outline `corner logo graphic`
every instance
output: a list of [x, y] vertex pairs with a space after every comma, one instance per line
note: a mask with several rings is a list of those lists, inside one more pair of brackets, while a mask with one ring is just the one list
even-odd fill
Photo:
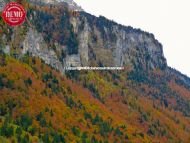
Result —
[[7, 4], [3, 10], [2, 15], [3, 20], [9, 25], [12, 26], [17, 26], [22, 24], [25, 20], [26, 16], [26, 12], [23, 7], [23, 6], [15, 2], [11, 2]]

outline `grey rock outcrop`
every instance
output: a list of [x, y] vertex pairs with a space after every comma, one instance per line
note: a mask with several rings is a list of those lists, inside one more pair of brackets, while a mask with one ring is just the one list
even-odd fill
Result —
[[4, 10], [3, 9], [5, 5], [6, 4], [4, 0], [0, 0], [0, 12]]
[[30, 28], [27, 34], [23, 43], [23, 47], [22, 54], [26, 54], [27, 52], [33, 56], [41, 58], [46, 64], [50, 65], [54, 68], [62, 72], [64, 71], [63, 69], [63, 65], [59, 60], [55, 52], [51, 49], [49, 49], [43, 38], [41, 34], [40, 34], [35, 30], [31, 28]]
[[159, 68], [164, 69], [167, 65], [166, 60], [163, 53], [162, 45], [155, 39], [153, 35], [143, 31], [129, 27], [122, 26], [108, 20], [104, 18], [97, 18], [91, 15], [84, 13], [82, 13], [80, 17], [71, 18], [71, 22], [74, 28], [74, 32], [78, 35], [79, 47], [79, 54], [81, 58], [82, 65], [90, 65], [91, 61], [94, 60], [98, 63], [109, 66], [142, 66], [143, 69], [152, 69]]

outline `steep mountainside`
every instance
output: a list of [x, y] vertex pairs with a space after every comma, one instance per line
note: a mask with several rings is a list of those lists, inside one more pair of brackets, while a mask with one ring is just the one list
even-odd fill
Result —
[[65, 3], [63, 4], [67, 5], [70, 10], [83, 11], [83, 9], [72, 0], [30, 0], [30, 2], [34, 3], [32, 4], [42, 5], [46, 4], [51, 5], [55, 5], [56, 6], [60, 4], [61, 3]]
[[[167, 66], [167, 62], [163, 54], [162, 45], [155, 39], [154, 35], [141, 30], [121, 25], [109, 20], [102, 16], [96, 17], [76, 8], [78, 6], [71, 1], [62, 2], [44, 1], [46, 3], [38, 3], [42, 1], [34, 1], [31, 3], [27, 3], [23, 1], [22, 3], [27, 10], [27, 21], [21, 26], [12, 28], [8, 26], [0, 18], [0, 126], [0, 142], [11, 142], [26, 143], [31, 142], [58, 143], [62, 142], [101, 143], [117, 143], [130, 142], [134, 143], [145, 142], [190, 143], [190, 79], [177, 71]], [[65, 71], [63, 68], [68, 66], [124, 66], [126, 70], [120, 71]], [[72, 3], [76, 6], [71, 8]]]

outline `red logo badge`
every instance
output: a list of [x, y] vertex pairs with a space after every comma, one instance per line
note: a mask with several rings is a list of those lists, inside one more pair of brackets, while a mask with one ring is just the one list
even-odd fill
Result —
[[4, 9], [2, 13], [2, 17], [3, 19], [8, 25], [13, 26], [17, 26], [21, 24], [25, 21], [26, 15], [26, 13], [22, 5], [19, 4], [15, 2], [11, 2], [7, 4]]

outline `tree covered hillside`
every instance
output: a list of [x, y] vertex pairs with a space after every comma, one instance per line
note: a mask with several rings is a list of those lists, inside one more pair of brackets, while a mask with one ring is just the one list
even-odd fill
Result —
[[[155, 143], [159, 142], [168, 143], [190, 143], [190, 79], [177, 71], [167, 66], [166, 60], [163, 55], [162, 46], [154, 37], [153, 35], [131, 27], [125, 27], [103, 17], [98, 18], [84, 12], [74, 13], [63, 3], [58, 5], [42, 4], [36, 5], [21, 1], [27, 10], [27, 18], [24, 24], [18, 27], [9, 27], [0, 19], [0, 55], [0, 143], [92, 143]], [[120, 64], [126, 68], [121, 71], [62, 71], [63, 67], [67, 65], [71, 61], [77, 61], [80, 66], [87, 64], [94, 66], [104, 66], [112, 64]]]

